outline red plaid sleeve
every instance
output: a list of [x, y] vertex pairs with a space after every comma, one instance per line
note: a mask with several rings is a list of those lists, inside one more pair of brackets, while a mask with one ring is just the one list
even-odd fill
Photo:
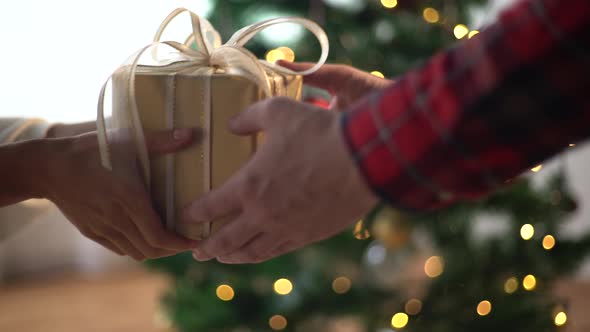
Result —
[[478, 198], [502, 186], [507, 180], [540, 163], [573, 143], [586, 139], [590, 134], [590, 0], [524, 0], [502, 14], [497, 22], [477, 35], [432, 58], [424, 65], [403, 76], [391, 87], [367, 98], [343, 114], [342, 128], [352, 154], [370, 186], [385, 200], [398, 207], [420, 211], [442, 208], [458, 201]]

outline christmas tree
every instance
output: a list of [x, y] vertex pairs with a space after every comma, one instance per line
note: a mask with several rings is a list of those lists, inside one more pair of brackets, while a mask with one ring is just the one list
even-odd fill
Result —
[[[163, 312], [178, 331], [382, 331], [402, 330], [407, 331], [556, 331], [567, 322], [567, 305], [552, 295], [551, 283], [574, 270], [590, 249], [590, 233], [575, 240], [560, 239], [557, 227], [575, 208], [575, 201], [568, 192], [565, 174], [557, 174], [541, 188], [534, 189], [527, 177], [515, 180], [503, 190], [482, 201], [458, 205], [441, 212], [417, 216], [409, 216], [386, 207], [379, 208], [349, 231], [327, 241], [258, 265], [232, 266], [214, 262], [198, 263], [188, 254], [148, 262], [149, 267], [169, 274], [174, 282], [162, 301]], [[319, 0], [229, 0], [216, 2], [209, 18], [226, 39], [239, 27], [273, 16], [304, 16], [314, 20], [324, 27], [331, 40], [331, 62], [349, 64], [375, 74], [395, 78], [435, 53], [477, 33], [471, 22], [473, 10], [487, 8], [485, 1]], [[279, 59], [313, 61], [319, 56], [318, 46], [307, 41], [304, 31], [291, 27], [263, 33], [247, 46], [260, 57], [273, 61]], [[310, 89], [305, 91], [307, 100], [321, 104], [322, 92]], [[366, 220], [372, 221], [370, 230], [365, 227]]]

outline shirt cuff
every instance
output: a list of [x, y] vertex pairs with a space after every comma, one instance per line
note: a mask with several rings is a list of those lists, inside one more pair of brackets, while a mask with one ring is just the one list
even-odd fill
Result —
[[[411, 131], [405, 130], [398, 132], [379, 123], [378, 117], [379, 107], [396, 107], [383, 105], [383, 97], [397, 94], [393, 87], [383, 92], [374, 94], [366, 98], [341, 116], [341, 129], [351, 155], [367, 184], [381, 200], [394, 208], [404, 212], [413, 214], [434, 211], [456, 203], [458, 199], [456, 195], [440, 187], [427, 176], [421, 173], [416, 165], [400, 160], [402, 156], [395, 142], [402, 134], [404, 141], [412, 141], [412, 135], [422, 135], [423, 131]], [[399, 112], [390, 109], [391, 113], [401, 115], [404, 110], [400, 108]]]

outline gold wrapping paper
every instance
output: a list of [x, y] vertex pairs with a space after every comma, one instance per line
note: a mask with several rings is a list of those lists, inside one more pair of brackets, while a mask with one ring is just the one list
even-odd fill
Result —
[[[246, 137], [234, 135], [227, 129], [228, 120], [256, 102], [264, 99], [264, 93], [255, 83], [242, 76], [222, 73], [211, 74], [162, 72], [151, 72], [149, 67], [139, 66], [136, 76], [135, 92], [141, 124], [145, 131], [195, 127], [203, 129], [203, 134], [208, 138], [170, 157], [158, 156], [150, 159], [151, 173], [151, 195], [155, 209], [165, 222], [168, 218], [167, 227], [188, 238], [199, 240], [214, 232], [232, 216], [213, 221], [209, 224], [181, 224], [182, 211], [185, 207], [211, 189], [219, 187], [245, 163], [256, 149], [257, 141], [256, 137]], [[299, 100], [302, 92], [302, 76], [287, 76], [269, 73], [273, 94], [285, 96]], [[113, 77], [113, 100], [123, 100], [120, 95], [126, 93], [126, 85], [121, 73], [116, 73]], [[167, 181], [172, 181], [173, 200], [166, 202], [171, 198], [167, 194]], [[210, 165], [206, 165], [204, 155], [209, 152]], [[210, 111], [205, 101], [210, 90]], [[125, 106], [114, 103], [112, 112], [117, 113], [116, 108]], [[167, 205], [173, 205], [174, 211], [167, 211]], [[208, 118], [211, 130], [206, 132]], [[209, 142], [210, 150], [203, 145]], [[206, 179], [208, 173], [210, 178]]]

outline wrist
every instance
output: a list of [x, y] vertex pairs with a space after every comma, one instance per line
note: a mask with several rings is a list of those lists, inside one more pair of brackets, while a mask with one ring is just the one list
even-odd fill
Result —
[[47, 174], [49, 151], [55, 149], [55, 145], [64, 143], [52, 140], [44, 139], [36, 139], [5, 145], [1, 147], [0, 152], [3, 161], [0, 167], [0, 178], [3, 184], [3, 190], [0, 194], [0, 205], [16, 203], [24, 200], [36, 198], [45, 198], [45, 186]]
[[46, 140], [46, 144], [40, 155], [44, 164], [38, 171], [38, 176], [41, 181], [37, 181], [36, 190], [43, 198], [54, 201], [62, 186], [76, 186], [77, 184], [73, 177], [80, 172], [88, 165], [95, 162], [95, 158], [98, 154], [97, 139], [94, 133], [75, 136], [69, 136], [62, 138]]
[[75, 138], [62, 138], [45, 140], [43, 145], [36, 156], [30, 156], [34, 164], [30, 172], [35, 174], [31, 176], [32, 182], [31, 186], [39, 197], [52, 200], [51, 194], [56, 186], [65, 185], [62, 180], [64, 172], [67, 172], [66, 167], [72, 147], [75, 143]]
[[84, 123], [68, 124], [64, 124], [58, 123], [51, 125], [47, 131], [46, 138], [60, 138], [65, 137], [76, 136], [87, 133], [92, 132], [96, 130], [96, 122], [86, 122]]
[[346, 134], [342, 128], [342, 114], [337, 114], [332, 129], [333, 136], [336, 142], [337, 149], [336, 150], [339, 155], [341, 155], [341, 161], [348, 171], [348, 175], [347, 180], [350, 192], [355, 196], [355, 200], [362, 211], [362, 213], [368, 213], [377, 207], [380, 201], [379, 197], [373, 192], [355, 159], [350, 148]]

